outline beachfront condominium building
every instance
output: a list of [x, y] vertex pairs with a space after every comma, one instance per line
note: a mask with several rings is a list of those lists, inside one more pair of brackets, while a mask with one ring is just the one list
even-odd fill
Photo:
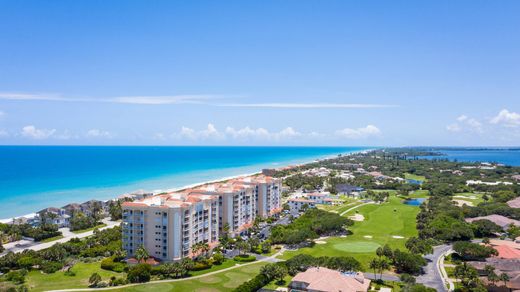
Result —
[[281, 199], [282, 185], [281, 179], [278, 179], [263, 175], [256, 176], [252, 176], [240, 178], [236, 180], [245, 184], [253, 187], [257, 197], [256, 204], [257, 202], [257, 215], [263, 218], [265, 218], [281, 211]]
[[251, 227], [257, 216], [266, 217], [274, 214], [280, 211], [281, 180], [260, 175], [235, 179], [224, 182], [203, 185], [196, 188], [183, 190], [183, 192], [158, 195], [134, 202], [123, 203], [123, 247], [131, 257], [140, 245], [144, 245], [150, 255], [163, 260], [175, 260], [191, 255], [191, 247], [198, 242], [205, 242], [211, 246], [218, 244], [218, 236], [226, 232], [232, 236], [239, 235]]
[[198, 243], [206, 243], [211, 247], [218, 243], [219, 218], [218, 213], [218, 200], [215, 196], [197, 193], [173, 193], [154, 196], [135, 202], [123, 202], [123, 247], [129, 256], [133, 256], [137, 248], [143, 245], [151, 256], [166, 261], [178, 260], [184, 257], [192, 256], [192, 246]]

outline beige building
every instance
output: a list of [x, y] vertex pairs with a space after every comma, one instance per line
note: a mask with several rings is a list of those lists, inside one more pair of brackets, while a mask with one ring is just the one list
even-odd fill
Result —
[[167, 261], [176, 260], [191, 255], [191, 247], [197, 243], [202, 242], [214, 247], [218, 242], [219, 217], [218, 212], [218, 201], [216, 197], [204, 194], [190, 193], [174, 193], [163, 195], [159, 195], [136, 202], [123, 202], [123, 247], [129, 256], [133, 255], [139, 246], [144, 245], [150, 256]]
[[257, 216], [266, 217], [274, 214], [280, 211], [281, 180], [260, 175], [235, 179], [226, 182], [209, 184], [175, 193], [163, 194], [145, 198], [139, 201], [123, 203], [123, 247], [129, 256], [133, 256], [139, 246], [144, 245], [150, 255], [165, 261], [176, 260], [183, 257], [192, 256], [191, 247], [197, 243], [204, 242], [212, 246], [218, 245], [218, 236], [224, 231], [224, 227], [228, 226], [230, 235], [235, 236], [250, 228]]

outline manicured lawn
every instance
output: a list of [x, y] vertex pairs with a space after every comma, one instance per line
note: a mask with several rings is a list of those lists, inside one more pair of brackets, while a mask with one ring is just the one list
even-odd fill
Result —
[[424, 176], [414, 175], [416, 174], [405, 173], [405, 179], [415, 180], [420, 181], [426, 181], [426, 177]]
[[107, 226], [107, 225], [103, 223], [104, 224], [100, 224], [90, 228], [79, 230], [72, 231], [73, 233], [78, 234], [86, 232], [91, 231], [97, 228], [101, 228]]
[[417, 190], [410, 192], [409, 197], [414, 198], [425, 198], [429, 196], [429, 191], [427, 190]]
[[100, 267], [100, 262], [94, 263], [77, 263], [71, 270], [77, 274], [74, 276], [68, 276], [64, 275], [64, 272], [58, 272], [51, 274], [44, 274], [39, 271], [33, 271], [29, 272], [26, 278], [26, 284], [31, 291], [43, 291], [60, 289], [71, 288], [87, 288], [88, 284], [88, 279], [95, 271], [101, 276], [103, 281], [108, 281], [112, 276], [121, 277], [126, 277], [125, 273], [119, 273], [103, 270]]
[[279, 284], [278, 285], [276, 280], [274, 280], [267, 285], [262, 288], [266, 289], [275, 290], [279, 287], [287, 287], [291, 281], [293, 277], [289, 275], [288, 274], [285, 278], [284, 276], [284, 282]]
[[62, 235], [57, 235], [59, 236], [52, 237], [39, 241], [40, 243], [44, 243], [53, 241], [58, 240], [64, 238], [64, 236]]
[[357, 199], [351, 198], [347, 198], [342, 204], [336, 205], [331, 205], [317, 204], [317, 207], [320, 209], [332, 212], [337, 212], [339, 213], [351, 207], [356, 205], [359, 201]]
[[[419, 207], [402, 204], [401, 199], [391, 195], [389, 202], [380, 205], [372, 204], [362, 206], [345, 214], [344, 216], [351, 216], [358, 210], [360, 214], [364, 216], [366, 220], [357, 222], [349, 229], [354, 233], [345, 237], [332, 237], [325, 240], [327, 244], [317, 244], [311, 248], [304, 248], [294, 251], [286, 251], [280, 258], [287, 259], [301, 253], [316, 256], [352, 256], [359, 260], [366, 268], [369, 260], [375, 256], [375, 251], [380, 245], [389, 244], [392, 249], [399, 248], [405, 250], [404, 244], [408, 238], [417, 235], [416, 224], [416, 216], [419, 211]], [[396, 238], [392, 236], [401, 236], [405, 238]]]
[[267, 263], [261, 262], [227, 271], [195, 279], [191, 279], [175, 282], [165, 283], [147, 284], [124, 288], [124, 291], [179, 291], [210, 292], [229, 291], [257, 275], [261, 268]]

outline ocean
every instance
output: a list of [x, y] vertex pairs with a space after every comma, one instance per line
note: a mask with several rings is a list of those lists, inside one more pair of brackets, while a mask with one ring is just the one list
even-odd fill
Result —
[[494, 162], [512, 166], [520, 166], [520, 148], [481, 148], [433, 148], [432, 151], [444, 154], [444, 156], [428, 156], [427, 159], [448, 159], [452, 161], [469, 162]]
[[29, 214], [51, 206], [60, 207], [73, 202], [82, 202], [92, 199], [104, 200], [114, 198], [122, 194], [141, 189], [150, 191], [177, 188], [188, 185], [242, 174], [258, 172], [263, 168], [273, 168], [310, 161], [325, 157], [365, 150], [367, 147], [190, 147], [79, 146], [0, 146], [0, 219]]

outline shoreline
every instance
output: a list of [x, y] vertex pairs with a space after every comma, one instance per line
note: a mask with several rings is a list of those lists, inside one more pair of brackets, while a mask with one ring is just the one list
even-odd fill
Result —
[[[261, 170], [255, 172], [249, 173], [243, 173], [235, 175], [223, 177], [215, 179], [190, 184], [179, 187], [175, 187], [166, 189], [160, 189], [149, 191], [155, 195], [164, 192], [174, 192], [196, 187], [212, 183], [215, 183], [237, 178], [250, 176], [254, 175], [261, 174]], [[294, 164], [289, 163], [280, 165], [276, 165], [273, 169], [277, 169], [293, 165], [295, 166], [299, 166], [308, 164], [337, 157], [340, 155], [351, 155], [361, 153], [365, 153], [376, 148], [369, 148], [369, 149], [347, 152], [343, 152], [332, 155], [330, 154], [312, 159], [305, 160]], [[32, 218], [37, 215], [36, 211], [31, 213], [23, 215], [0, 219], [0, 223], [7, 224], [17, 219], [22, 218]], [[106, 202], [113, 200], [117, 200], [119, 196], [123, 195], [125, 194], [121, 194], [117, 196], [109, 199], [99, 200]]]

